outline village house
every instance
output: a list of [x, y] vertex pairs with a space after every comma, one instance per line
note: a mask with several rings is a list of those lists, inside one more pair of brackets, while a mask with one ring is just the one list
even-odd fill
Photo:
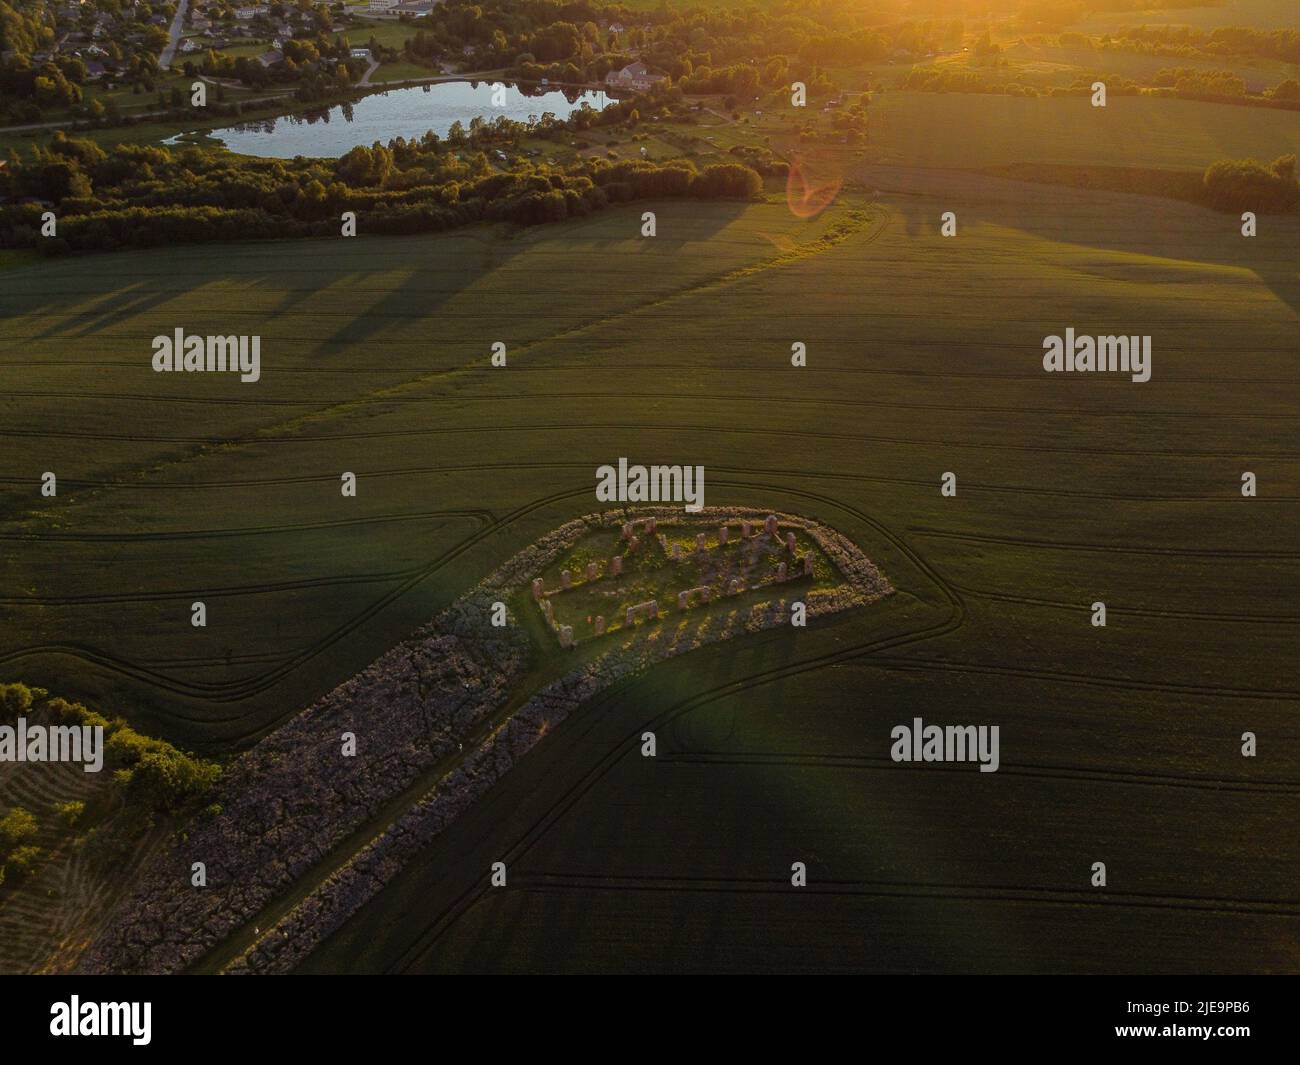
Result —
[[651, 73], [645, 63], [639, 60], [617, 71], [611, 71], [606, 78], [606, 86], [613, 89], [621, 89], [641, 92], [649, 89], [659, 82], [664, 80], [666, 76]]

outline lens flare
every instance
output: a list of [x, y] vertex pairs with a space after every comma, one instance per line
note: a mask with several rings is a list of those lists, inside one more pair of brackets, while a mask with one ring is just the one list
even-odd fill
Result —
[[807, 219], [817, 216], [834, 201], [843, 184], [843, 174], [838, 161], [831, 157], [802, 153], [792, 159], [787, 180], [787, 200], [790, 211], [797, 217]]

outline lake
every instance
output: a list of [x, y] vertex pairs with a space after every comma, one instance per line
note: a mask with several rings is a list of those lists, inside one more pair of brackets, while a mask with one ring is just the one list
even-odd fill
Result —
[[[356, 146], [387, 142], [399, 136], [414, 141], [430, 130], [443, 138], [454, 122], [460, 121], [465, 128], [476, 115], [489, 121], [501, 115], [520, 122], [549, 111], [562, 120], [586, 103], [598, 111], [612, 101], [604, 92], [585, 90], [524, 91], [513, 85], [505, 85], [505, 106], [494, 106], [492, 82], [455, 81], [390, 90], [365, 97], [359, 101], [295, 115], [238, 124], [210, 131], [208, 136], [221, 142], [234, 152], [253, 156], [288, 159], [297, 156], [337, 158]], [[182, 134], [163, 143], [175, 144], [188, 135]]]

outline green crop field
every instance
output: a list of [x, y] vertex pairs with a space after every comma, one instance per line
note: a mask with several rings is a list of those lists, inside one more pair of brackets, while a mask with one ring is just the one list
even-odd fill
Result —
[[[7, 674], [84, 697], [212, 754], [242, 747], [365, 665], [511, 554], [594, 504], [593, 470], [614, 460], [703, 463], [709, 502], [802, 512], [854, 538], [899, 592], [796, 633], [772, 630], [666, 662], [592, 700], [307, 961], [310, 970], [815, 968], [1182, 971], [1206, 968], [1294, 969], [1300, 956], [1294, 888], [1300, 662], [1294, 652], [1300, 583], [1293, 529], [1300, 493], [1294, 341], [1300, 305], [1296, 218], [1263, 217], [1258, 238], [1241, 239], [1235, 219], [1177, 202], [1020, 183], [962, 172], [859, 164], [851, 176], [878, 193], [847, 192], [815, 221], [796, 220], [776, 190], [757, 206], [657, 203], [658, 237], [640, 238], [640, 207], [524, 232], [485, 227], [442, 236], [170, 248], [36, 264], [5, 274], [2, 666]], [[1273, 113], [1197, 107], [1201, 122], [1176, 124], [1178, 101], [1133, 117], [1122, 100], [1106, 118], [1167, 135], [1118, 137], [1128, 162], [1159, 166], [1231, 151], [1273, 156], [1295, 144]], [[1002, 724], [1001, 772], [908, 771], [887, 758], [889, 727], [917, 716]], [[1154, 336], [1152, 381], [1042, 374], [1042, 336], [1087, 323]], [[261, 335], [262, 380], [152, 373], [150, 339], [176, 329]], [[1029, 133], [1008, 111], [1074, 102], [896, 96], [883, 103], [891, 132], [931, 107], [982, 108], [991, 130], [960, 157], [975, 166]], [[480, 871], [505, 855], [517, 891], [490, 893]], [[1031, 153], [1047, 161], [1088, 156], [1064, 137]], [[632, 740], [653, 726], [663, 739], [658, 760], [641, 759]], [[1257, 732], [1271, 757], [1241, 758], [1244, 730]], [[786, 891], [792, 861], [808, 863], [810, 889]], [[1104, 897], [1087, 886], [1093, 859], [1111, 870]], [[959, 237], [937, 235], [942, 211], [957, 212]], [[1241, 498], [1242, 471], [1258, 474], [1259, 498]], [[959, 155], [954, 144], [923, 155], [926, 168]], [[59, 496], [40, 498], [42, 472], [57, 472]], [[207, 603], [207, 629], [189, 626], [191, 603]], [[1108, 603], [1108, 627], [1090, 625], [1092, 602]], [[808, 367], [789, 365], [793, 341], [807, 343]], [[357, 498], [340, 496], [342, 473], [357, 473]], [[509, 348], [505, 369], [487, 362], [496, 340]], [[957, 496], [940, 496], [944, 472], [958, 474]]]
[[[0, 688], [0, 718], [108, 723], [107, 773], [0, 763], [0, 971], [370, 972], [1300, 973], [1300, 342], [1300, 187], [1292, 187], [1300, 114], [1265, 92], [1300, 73], [1286, 35], [1205, 43], [1191, 59], [1090, 47], [1130, 26], [1296, 28], [1296, 0], [1231, 0], [1184, 8], [1057, 4], [798, 6], [755, 0], [719, 19], [668, 13], [733, 7], [713, 0], [630, 0], [622, 6], [441, 5], [420, 21], [364, 18], [337, 32], [388, 57], [358, 94], [474, 62], [534, 80], [595, 82], [637, 58], [668, 79], [599, 116], [528, 127], [477, 121], [434, 145], [420, 127], [452, 125], [431, 92], [372, 127], [334, 101], [353, 77], [332, 50], [225, 93], [248, 111], [207, 121], [153, 115], [159, 92], [85, 87], [140, 122], [70, 132], [107, 148], [182, 138], [203, 151], [102, 154], [57, 135], [56, 122], [88, 124], [55, 70], [27, 64], [68, 17], [23, 0], [6, 20], [5, 105], [14, 125], [0, 131], [0, 684], [22, 681], [90, 709]], [[622, 461], [703, 469], [703, 518], [656, 517], [662, 537], [626, 547], [619, 523], [596, 482]], [[307, 109], [326, 112], [332, 161], [219, 158], [210, 130]], [[1067, 334], [1150, 339], [1150, 373], [1044, 373], [1045, 343]], [[997, 727], [997, 766], [896, 759], [895, 729]], [[156, 372], [155, 339], [251, 337], [259, 372]], [[1169, 67], [1232, 71], [1247, 84], [1239, 105], [1173, 97]], [[790, 518], [796, 541], [738, 542], [740, 514]], [[1046, 95], [1094, 77], [1133, 79], [1144, 95]], [[305, 8], [273, 28], [331, 40], [333, 18]], [[687, 159], [705, 173], [598, 163]], [[1249, 237], [1237, 199], [1265, 198]], [[898, 90], [962, 85], [1007, 95]]]
[[1164, 25], [1187, 26], [1208, 31], [1221, 26], [1247, 26], [1257, 29], [1294, 28], [1296, 20], [1295, 6], [1290, 0], [1225, 0], [1221, 2], [1185, 7], [1170, 7], [1135, 10], [1093, 11], [1073, 28], [1092, 33], [1112, 32], [1127, 26], [1151, 26]]

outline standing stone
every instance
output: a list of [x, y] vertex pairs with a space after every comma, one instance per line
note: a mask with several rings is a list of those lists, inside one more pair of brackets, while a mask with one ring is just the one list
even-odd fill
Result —
[[803, 562], [803, 576], [813, 576], [813, 557], [810, 555], [804, 557]]
[[683, 591], [678, 593], [677, 604], [679, 610], [684, 610], [688, 608], [689, 596], [689, 592]]
[[622, 565], [623, 561], [622, 556], [615, 555], [611, 558], [609, 571], [612, 576], [620, 576], [622, 573]]
[[648, 535], [652, 535], [656, 532], [657, 526], [657, 519], [653, 516], [646, 519], [645, 526], [645, 531]]
[[769, 514], [765, 520], [765, 532], [770, 535], [775, 536], [779, 530], [779, 524], [776, 516]]
[[593, 581], [597, 578], [598, 572], [598, 566], [596, 562], [593, 561], [588, 563], [585, 572], [585, 579], [588, 581]]
[[626, 614], [626, 625], [632, 626], [636, 619], [641, 617], [650, 618], [658, 618], [657, 600], [650, 600], [645, 602], [628, 607]]
[[562, 647], [569, 648], [573, 646], [573, 631], [572, 626], [568, 625], [560, 626], [559, 633], [559, 640]]
[[623, 524], [622, 528], [621, 537], [622, 540], [630, 540], [633, 535], [633, 524], [629, 522]]
[[680, 561], [681, 557], [681, 544], [674, 542], [671, 548], [671, 558], [675, 561]]
[[741, 535], [742, 539], [749, 539], [752, 534], [752, 527], [750, 521], [742, 521], [741, 526]]
[[719, 546], [726, 545], [728, 542], [729, 531], [727, 525], [722, 525], [719, 530]]
[[706, 539], [704, 533], [698, 533], [696, 537], [696, 550], [703, 553], [706, 549]]
[[704, 585], [700, 590], [701, 601], [706, 604], [710, 602], [712, 593], [710, 588]]
[[572, 578], [571, 572], [567, 569], [563, 569], [560, 574], [561, 578], [562, 588], [567, 589], [571, 588]]
[[787, 550], [793, 553], [796, 545], [796, 538], [794, 532], [787, 532], [786, 537], [786, 544]]
[[604, 617], [599, 615], [595, 618], [594, 625], [595, 635], [604, 635], [606, 628], [606, 623]]
[[532, 593], [535, 599], [541, 601], [544, 589], [544, 583], [543, 578], [539, 577], [532, 580]]
[[629, 538], [627, 552], [629, 555], [635, 552], [640, 545], [640, 541], [637, 536], [633, 535]]
[[728, 587], [728, 593], [733, 595], [741, 593], [744, 589], [743, 582], [738, 578], [733, 578]]
[[541, 609], [548, 622], [553, 619], [553, 605], [549, 599], [543, 599], [541, 602]]
[[787, 565], [785, 562], [781, 562], [778, 566], [776, 579], [779, 582], [787, 580]]

